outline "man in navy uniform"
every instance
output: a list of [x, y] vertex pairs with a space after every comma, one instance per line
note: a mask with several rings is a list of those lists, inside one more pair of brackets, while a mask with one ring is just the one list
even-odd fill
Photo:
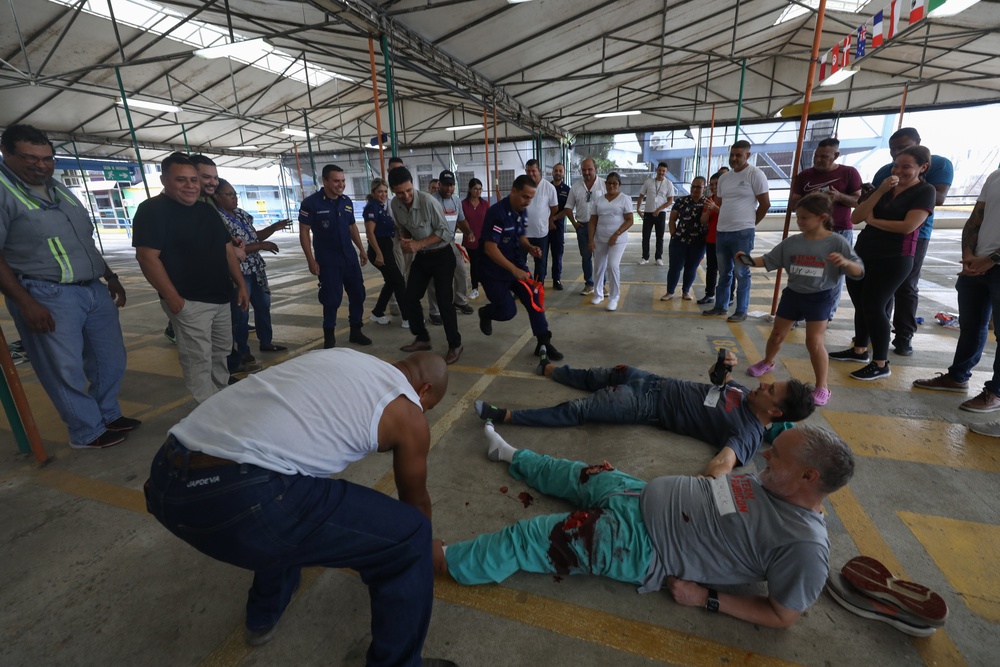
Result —
[[[348, 293], [350, 333], [349, 342], [361, 345], [370, 345], [372, 341], [362, 333], [365, 290], [361, 268], [368, 262], [356, 224], [352, 200], [344, 194], [346, 179], [343, 169], [335, 165], [326, 165], [322, 171], [323, 188], [302, 201], [299, 212], [300, 242], [311, 273], [319, 277], [319, 300], [323, 307], [324, 348], [336, 347], [335, 332], [337, 311], [342, 302], [344, 290]], [[351, 249], [352, 242], [357, 250], [357, 256]]]
[[525, 263], [520, 257], [521, 252], [527, 252], [537, 259], [542, 256], [542, 250], [530, 243], [526, 235], [526, 210], [536, 191], [535, 181], [529, 175], [521, 175], [515, 179], [510, 195], [488, 209], [482, 229], [484, 261], [482, 265], [481, 277], [485, 293], [490, 303], [479, 309], [480, 329], [486, 335], [492, 335], [492, 321], [508, 321], [516, 315], [515, 294], [526, 308], [533, 333], [538, 340], [534, 354], [539, 355], [544, 345], [548, 358], [558, 360], [564, 357], [551, 343], [551, 336], [543, 308], [531, 286], [532, 276]]

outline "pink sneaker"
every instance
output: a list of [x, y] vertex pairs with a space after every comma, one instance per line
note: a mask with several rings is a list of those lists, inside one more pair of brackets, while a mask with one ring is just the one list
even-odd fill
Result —
[[771, 363], [769, 364], [763, 360], [747, 368], [747, 374], [753, 377], [759, 377], [773, 370], [775, 364]]
[[831, 396], [831, 392], [826, 388], [818, 387], [814, 389], [813, 394], [812, 394], [815, 405], [822, 406], [826, 404]]

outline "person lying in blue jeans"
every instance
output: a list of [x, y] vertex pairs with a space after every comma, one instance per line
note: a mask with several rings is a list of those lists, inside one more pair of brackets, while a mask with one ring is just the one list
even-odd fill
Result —
[[[829, 541], [821, 507], [827, 495], [847, 484], [855, 470], [852, 452], [840, 437], [822, 428], [803, 426], [783, 431], [763, 454], [768, 466], [757, 475], [724, 475], [717, 478], [666, 475], [648, 483], [614, 469], [608, 462], [598, 465], [555, 459], [510, 446], [487, 422], [488, 459], [508, 463], [511, 476], [546, 494], [562, 497], [584, 510], [525, 519], [496, 532], [445, 547], [439, 539], [433, 542], [435, 572], [467, 585], [500, 582], [519, 571], [565, 575], [594, 574], [637, 585], [639, 593], [658, 591], [665, 585], [678, 603], [727, 614], [762, 626], [788, 628], [816, 601], [829, 575]], [[766, 581], [768, 596], [727, 594], [714, 590], [714, 586], [730, 586]]]
[[[721, 386], [663, 377], [625, 365], [608, 368], [574, 369], [567, 365], [558, 368], [543, 357], [535, 371], [564, 385], [592, 392], [589, 396], [568, 401], [552, 407], [518, 410], [500, 408], [479, 400], [474, 407], [481, 418], [514, 425], [561, 427], [594, 423], [655, 425], [680, 435], [690, 436], [716, 447], [717, 453], [706, 467], [705, 474], [714, 477], [728, 474], [737, 466], [746, 465], [760, 448], [766, 430], [774, 421], [797, 422], [809, 417], [816, 408], [812, 396], [813, 387], [794, 379], [772, 383], [760, 382], [759, 388], [750, 390], [731, 380], [728, 371]], [[735, 354], [726, 351], [726, 365], [731, 373], [737, 362]]]

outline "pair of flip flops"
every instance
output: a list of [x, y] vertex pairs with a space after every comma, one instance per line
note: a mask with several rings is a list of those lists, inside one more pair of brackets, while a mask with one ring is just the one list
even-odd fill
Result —
[[839, 572], [832, 572], [827, 583], [827, 590], [833, 599], [850, 612], [863, 617], [884, 622], [909, 635], [925, 637], [933, 634], [937, 628], [943, 626], [948, 614], [947, 604], [941, 596], [923, 585], [895, 578], [885, 565], [872, 557], [860, 556], [849, 560]]

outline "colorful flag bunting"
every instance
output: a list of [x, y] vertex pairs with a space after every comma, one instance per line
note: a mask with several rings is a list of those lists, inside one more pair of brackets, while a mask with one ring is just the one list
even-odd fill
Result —
[[909, 21], [911, 25], [923, 19], [925, 14], [925, 0], [909, 0], [910, 7], [909, 12]]
[[848, 34], [841, 43], [841, 68], [846, 68], [849, 66], [850, 58], [852, 36]]
[[879, 11], [873, 18], [872, 43], [872, 49], [877, 48], [881, 46], [883, 42], [883, 11]]
[[944, 5], [947, 0], [928, 0], [927, 4], [926, 15], [928, 16], [934, 11]]
[[900, 15], [900, 4], [901, 0], [892, 0], [889, 6], [886, 8], [889, 13], [889, 19], [886, 32], [886, 40], [892, 39], [898, 31], [898, 27]]
[[840, 50], [839, 52], [840, 43], [836, 43], [832, 48], [831, 53], [831, 65], [830, 74], [835, 74], [840, 68]]
[[867, 34], [867, 25], [865, 24], [859, 26], [857, 32], [857, 42], [855, 54], [855, 61], [865, 55]]
[[823, 55], [820, 61], [819, 72], [819, 81], [823, 81], [827, 77], [828, 63], [830, 52], [828, 51], [823, 54]]

